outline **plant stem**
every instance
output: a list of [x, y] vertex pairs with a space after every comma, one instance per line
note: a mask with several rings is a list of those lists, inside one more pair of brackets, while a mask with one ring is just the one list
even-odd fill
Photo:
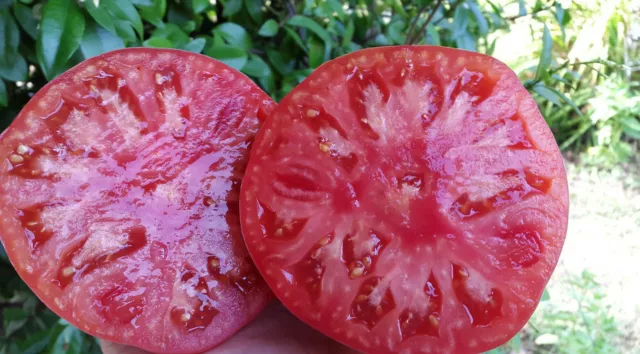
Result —
[[410, 26], [407, 32], [407, 37], [405, 41], [405, 44], [410, 44], [409, 40], [418, 21], [423, 12], [425, 11], [428, 6], [428, 4], [424, 4], [419, 10], [417, 14], [414, 18], [410, 25]]
[[[420, 28], [420, 29], [413, 34], [410, 32], [408, 32], [408, 36], [409, 36], [405, 42], [407, 44], [415, 44], [415, 41], [419, 38], [419, 34], [423, 32], [431, 21], [435, 15], [438, 9], [442, 3], [442, 0], [438, 0], [436, 4], [432, 10], [429, 16]], [[416, 17], [417, 18], [420, 16]]]

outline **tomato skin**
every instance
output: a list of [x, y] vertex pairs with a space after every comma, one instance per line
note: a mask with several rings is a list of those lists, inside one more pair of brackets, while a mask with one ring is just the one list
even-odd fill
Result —
[[83, 331], [105, 340], [130, 345], [158, 353], [199, 353], [218, 345], [255, 318], [272, 299], [272, 294], [254, 269], [241, 237], [238, 216], [238, 193], [251, 142], [260, 125], [276, 104], [246, 76], [211, 58], [188, 52], [166, 49], [132, 48], [107, 53], [87, 60], [54, 79], [33, 96], [9, 128], [0, 135], [0, 240], [18, 274], [49, 309]]
[[271, 289], [292, 313], [319, 331], [355, 349], [368, 353], [471, 353], [487, 351], [505, 343], [523, 327], [531, 315], [558, 260], [566, 232], [568, 215], [568, 190], [562, 158], [551, 133], [530, 96], [509, 67], [486, 55], [447, 48], [420, 46], [364, 49], [325, 63], [283, 99], [257, 135], [241, 191], [241, 225], [248, 250]]

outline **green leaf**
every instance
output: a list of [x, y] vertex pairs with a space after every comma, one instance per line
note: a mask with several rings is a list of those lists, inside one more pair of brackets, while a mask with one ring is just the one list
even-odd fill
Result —
[[99, 24], [106, 29], [113, 33], [116, 33], [115, 27], [113, 21], [112, 16], [104, 2], [101, 3], [99, 0], [85, 0], [85, 7], [92, 18]]
[[15, 21], [12, 16], [10, 11], [2, 11], [0, 14], [0, 59], [5, 56], [16, 53], [19, 45], [20, 38], [20, 34], [19, 29]]
[[548, 28], [545, 23], [544, 29], [542, 49], [541, 53], [540, 58], [536, 72], [535, 80], [542, 80], [549, 75], [548, 68], [550, 67], [552, 55], [551, 51], [552, 49], [552, 40], [550, 32]]
[[279, 74], [283, 75], [287, 75], [292, 72], [293, 68], [295, 65], [295, 60], [290, 59], [284, 57], [284, 55], [281, 51], [273, 49], [267, 49], [266, 51], [269, 61]]
[[427, 32], [430, 39], [431, 37], [432, 43], [433, 45], [440, 46], [441, 44], [440, 40], [440, 36], [435, 26], [434, 26], [430, 24], [428, 25], [427, 26]]
[[477, 43], [475, 37], [473, 37], [470, 33], [466, 32], [466, 33], [456, 38], [456, 44], [457, 48], [458, 48], [471, 51], [477, 51]]
[[27, 73], [27, 65], [25, 59], [18, 53], [18, 49], [20, 38], [19, 28], [11, 15], [11, 11], [0, 11], [0, 77], [12, 81], [21, 81], [26, 79]]
[[172, 23], [168, 23], [161, 27], [157, 28], [152, 34], [151, 37], [159, 37], [167, 39], [171, 43], [173, 48], [183, 48], [189, 43], [190, 39], [188, 35], [177, 25]]
[[30, 333], [26, 340], [19, 344], [22, 350], [21, 354], [37, 354], [44, 353], [47, 346], [49, 342], [49, 330], [43, 330], [34, 333]]
[[565, 15], [565, 11], [561, 3], [559, 2], [555, 2], [555, 17], [561, 27], [564, 27], [565, 23], [564, 22]]
[[250, 37], [244, 28], [241, 26], [232, 22], [227, 22], [222, 24], [215, 28], [214, 33], [218, 34], [223, 37], [228, 44], [241, 48], [247, 51], [252, 48], [252, 42]]
[[249, 76], [258, 78], [262, 77], [266, 77], [271, 74], [271, 70], [268, 65], [263, 59], [256, 55], [251, 55], [249, 59], [243, 67], [242, 72]]
[[85, 20], [83, 15], [78, 6], [74, 0], [49, 0], [44, 7], [42, 19], [40, 23], [40, 32], [36, 44], [36, 48], [38, 61], [43, 72], [49, 81], [67, 69], [69, 60], [79, 46], [84, 32], [85, 24]]
[[219, 46], [214, 46], [206, 49], [205, 52], [206, 55], [214, 58], [228, 65], [237, 70], [241, 70], [243, 68], [247, 61], [248, 56], [245, 50], [239, 47], [228, 45], [221, 45]]
[[486, 54], [488, 55], [492, 55], [494, 53], [496, 45], [497, 38], [494, 38], [492, 42], [488, 45]]
[[122, 22], [128, 23], [137, 33], [141, 39], [143, 36], [143, 25], [139, 13], [130, 0], [117, 0], [117, 4], [114, 0], [101, 0], [108, 8], [111, 14], [119, 20], [114, 20], [114, 25], [119, 36], [124, 39], [128, 39], [122, 35], [130, 35], [129, 29], [124, 26]]
[[263, 13], [262, 8], [263, 4], [263, 0], [244, 0], [244, 4], [249, 14], [253, 20], [257, 23], [261, 23], [263, 20]]
[[624, 117], [619, 120], [622, 125], [624, 133], [632, 138], [640, 140], [640, 121], [635, 117], [630, 116], [628, 117]]
[[290, 28], [285, 26], [286, 27], [283, 27], [288, 36], [292, 38], [297, 45], [306, 53], [308, 52], [308, 51], [305, 45], [300, 37], [296, 31]]
[[310, 67], [315, 68], [322, 64], [325, 58], [325, 48], [323, 42], [318, 40], [312, 37], [310, 41], [309, 52], [309, 63]]
[[167, 5], [166, 0], [152, 0], [150, 5], [138, 5], [139, 12], [141, 17], [146, 21], [152, 24], [157, 27], [163, 27], [163, 19], [166, 13]]
[[232, 16], [236, 14], [241, 11], [242, 5], [242, 0], [227, 0], [224, 4], [223, 15], [224, 17], [228, 17]]
[[550, 300], [550, 295], [547, 289], [546, 288], [543, 292], [540, 302], [541, 300], [541, 302], [548, 301]]
[[209, 8], [210, 4], [209, 0], [192, 0], [192, 8], [195, 14], [199, 14], [203, 12], [208, 8]]
[[329, 59], [332, 47], [332, 39], [328, 31], [308, 17], [300, 15], [296, 15], [289, 19], [287, 23], [292, 26], [300, 27], [305, 28], [309, 30], [315, 34], [324, 41], [325, 49], [325, 59]]
[[163, 37], [152, 37], [147, 40], [142, 44], [146, 47], [161, 48], [174, 48], [174, 46], [172, 42], [168, 39]]
[[5, 10], [9, 9], [12, 5], [13, 4], [13, 0], [0, 0], [0, 10]]
[[2, 314], [3, 314], [4, 336], [9, 337], [19, 330], [24, 326], [27, 321], [26, 314], [22, 309], [18, 308], [4, 308]]
[[16, 19], [20, 25], [25, 31], [32, 39], [36, 39], [37, 35], [37, 28], [38, 22], [33, 15], [33, 11], [28, 7], [24, 5], [16, 2], [13, 6], [13, 11]]
[[404, 21], [395, 21], [390, 24], [387, 30], [387, 37], [395, 44], [401, 44], [405, 43], [406, 35], [404, 32], [406, 25]]
[[[0, 107], [7, 107], [8, 105], [8, 94], [4, 81], [0, 79]], [[2, 248], [0, 252], [0, 258], [3, 258], [2, 256], [3, 256], [4, 249]], [[2, 247], [0, 244], [0, 248]]]
[[131, 23], [123, 20], [117, 20], [113, 22], [116, 29], [117, 35], [121, 38], [127, 43], [137, 42], [137, 35]]
[[561, 99], [572, 107], [575, 112], [580, 116], [582, 116], [582, 113], [575, 103], [563, 93], [553, 88], [549, 87], [546, 88], [550, 90], [554, 93]]
[[[2, 243], [1, 241], [0, 244], [0, 260], [4, 261], [5, 263], [9, 263], [9, 260], [6, 252]], [[4, 81], [2, 85], [4, 86]]]
[[525, 16], [527, 13], [526, 5], [525, 4], [525, 0], [518, 0], [519, 8], [519, 16]]
[[342, 41], [342, 47], [346, 47], [351, 43], [355, 31], [355, 27], [353, 19], [350, 19], [347, 25]]
[[320, 25], [311, 19], [305, 16], [299, 15], [295, 15], [288, 20], [287, 23], [292, 26], [301, 27], [305, 28], [309, 30], [315, 34], [321, 39], [325, 42], [325, 44], [329, 43], [329, 47], [332, 40], [329, 32]]
[[549, 101], [558, 106], [562, 105], [561, 104], [560, 101], [560, 97], [558, 96], [556, 92], [545, 86], [541, 85], [535, 85], [533, 88], [534, 91]]
[[456, 39], [461, 36], [468, 35], [467, 29], [468, 25], [469, 17], [469, 11], [460, 6], [455, 9], [453, 21], [453, 31], [452, 38]]
[[80, 49], [85, 59], [110, 51], [126, 47], [124, 41], [113, 33], [92, 21], [89, 21], [86, 26], [84, 34], [80, 45]]
[[71, 325], [67, 325], [66, 327], [55, 340], [51, 353], [52, 354], [81, 354], [82, 345], [84, 340], [82, 332], [76, 328]]
[[276, 35], [279, 27], [277, 22], [273, 19], [269, 19], [261, 26], [258, 32], [258, 35], [265, 37], [272, 37]]
[[488, 23], [482, 12], [476, 3], [472, 2], [473, 1], [468, 1], [467, 4], [468, 4], [471, 11], [475, 17], [478, 28], [480, 35], [486, 35], [488, 32]]
[[201, 53], [204, 48], [206, 44], [206, 39], [204, 38], [197, 38], [192, 40], [182, 49], [196, 53]]

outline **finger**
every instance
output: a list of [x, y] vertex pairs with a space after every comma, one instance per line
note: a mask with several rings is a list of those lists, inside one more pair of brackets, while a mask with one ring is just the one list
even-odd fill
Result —
[[128, 346], [111, 342], [100, 340], [100, 344], [103, 354], [150, 354], [142, 349], [135, 348], [137, 347]]
[[296, 318], [278, 301], [274, 301], [270, 306], [261, 313], [255, 321], [240, 331], [228, 341], [208, 353], [211, 354], [242, 354], [256, 352], [263, 354], [352, 354], [359, 353], [333, 340], [310, 327]]

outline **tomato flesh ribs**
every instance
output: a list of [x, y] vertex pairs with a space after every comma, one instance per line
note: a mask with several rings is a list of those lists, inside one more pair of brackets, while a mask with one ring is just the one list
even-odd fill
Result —
[[201, 352], [223, 341], [258, 314], [270, 299], [270, 293], [250, 259], [240, 233], [239, 212], [239, 190], [252, 141], [262, 121], [274, 107], [274, 102], [246, 77], [214, 59], [175, 50], [128, 49], [89, 59], [52, 81], [34, 96], [0, 139], [0, 235], [11, 260], [20, 275], [47, 306], [80, 329], [104, 339], [133, 345], [156, 352]]
[[258, 133], [241, 191], [241, 220], [244, 238], [252, 258], [274, 292], [294, 314], [322, 332], [358, 350], [371, 353], [469, 353], [489, 350], [507, 341], [522, 328], [534, 310], [559, 257], [567, 226], [568, 200], [566, 176], [558, 147], [531, 97], [506, 65], [486, 55], [439, 47], [388, 47], [358, 51], [322, 65], [283, 100]]

